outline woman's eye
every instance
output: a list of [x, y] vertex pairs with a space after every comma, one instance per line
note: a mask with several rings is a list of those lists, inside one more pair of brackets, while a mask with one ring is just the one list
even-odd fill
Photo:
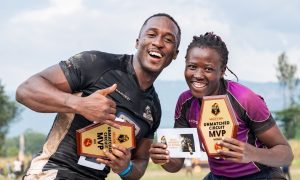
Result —
[[192, 70], [196, 69], [196, 66], [192, 65], [187, 65], [187, 68]]
[[210, 67], [207, 67], [206, 66], [205, 71], [210, 72], [214, 70], [214, 69]]

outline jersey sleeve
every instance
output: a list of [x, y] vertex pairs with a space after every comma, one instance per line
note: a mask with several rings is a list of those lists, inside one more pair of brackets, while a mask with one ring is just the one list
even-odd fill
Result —
[[272, 127], [275, 123], [275, 121], [272, 116], [263, 98], [245, 86], [239, 84], [234, 82], [228, 81], [228, 90], [229, 94], [233, 96], [233, 103], [235, 100], [234, 107], [235, 105], [235, 110], [239, 116], [246, 124], [251, 131], [256, 134], [263, 132]]
[[98, 59], [96, 54], [90, 51], [86, 51], [75, 55], [65, 61], [61, 61], [59, 64], [64, 73], [71, 88], [72, 92], [80, 92], [81, 90], [86, 88], [95, 82], [95, 81], [99, 76], [99, 72], [101, 72], [101, 67], [103, 67], [103, 62], [100, 57]]
[[252, 101], [256, 101], [256, 103], [254, 103], [258, 106], [250, 105], [248, 107], [248, 111], [247, 113], [250, 119], [249, 125], [251, 130], [256, 134], [262, 133], [270, 128], [274, 125], [276, 124], [276, 122], [272, 116], [264, 100], [261, 96], [257, 95], [254, 95], [256, 96], [252, 98]]
[[276, 123], [271, 113], [268, 108], [266, 103], [262, 97], [252, 92], [249, 93], [245, 93], [247, 96], [244, 96], [245, 99], [243, 105], [246, 111], [246, 122], [248, 122], [248, 126], [253, 133], [257, 134], [262, 133], [270, 128]]
[[187, 104], [185, 102], [187, 101], [183, 100], [186, 98], [184, 98], [184, 94], [181, 94], [178, 99], [177, 102], [175, 109], [174, 120], [175, 118], [174, 127], [175, 128], [186, 128], [190, 127], [186, 118], [187, 108]]

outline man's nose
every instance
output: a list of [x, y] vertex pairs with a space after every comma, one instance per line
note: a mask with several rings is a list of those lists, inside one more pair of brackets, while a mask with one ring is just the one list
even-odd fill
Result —
[[154, 39], [153, 44], [157, 47], [163, 47], [164, 45], [163, 38], [160, 36], [158, 36]]

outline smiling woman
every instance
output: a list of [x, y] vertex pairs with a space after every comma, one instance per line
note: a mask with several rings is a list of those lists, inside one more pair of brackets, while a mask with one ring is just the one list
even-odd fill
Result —
[[[293, 159], [293, 154], [290, 146], [280, 131], [267, 106], [262, 97], [258, 95], [246, 87], [236, 82], [224, 79], [224, 75], [227, 68], [228, 56], [228, 51], [226, 45], [219, 36], [209, 32], [202, 35], [193, 37], [193, 40], [187, 48], [185, 74], [186, 82], [189, 86], [189, 90], [184, 92], [179, 96], [175, 110], [175, 128], [194, 128], [198, 127], [197, 119], [201, 116], [200, 112], [204, 96], [211, 96], [224, 95], [228, 97], [239, 125], [236, 138], [225, 138], [216, 143], [221, 147], [217, 152], [218, 156], [223, 157], [218, 159], [210, 156], [208, 159], [211, 171], [205, 178], [206, 180], [227, 179], [231, 178], [246, 179], [275, 179], [280, 178], [284, 179], [280, 166], [291, 163]], [[161, 164], [164, 169], [170, 172], [177, 172], [183, 165], [184, 159], [179, 159], [171, 158], [167, 150], [167, 146], [160, 143], [155, 143], [151, 145], [150, 156], [154, 163]], [[221, 124], [219, 133], [224, 133], [223, 127]], [[204, 132], [203, 128], [198, 131]], [[211, 109], [214, 110], [214, 104]], [[224, 150], [229, 149], [229, 151]]]

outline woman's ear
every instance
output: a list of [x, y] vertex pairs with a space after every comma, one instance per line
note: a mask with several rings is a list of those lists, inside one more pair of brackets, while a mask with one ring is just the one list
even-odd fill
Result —
[[221, 77], [223, 78], [224, 77], [227, 66], [223, 66], [221, 72]]

